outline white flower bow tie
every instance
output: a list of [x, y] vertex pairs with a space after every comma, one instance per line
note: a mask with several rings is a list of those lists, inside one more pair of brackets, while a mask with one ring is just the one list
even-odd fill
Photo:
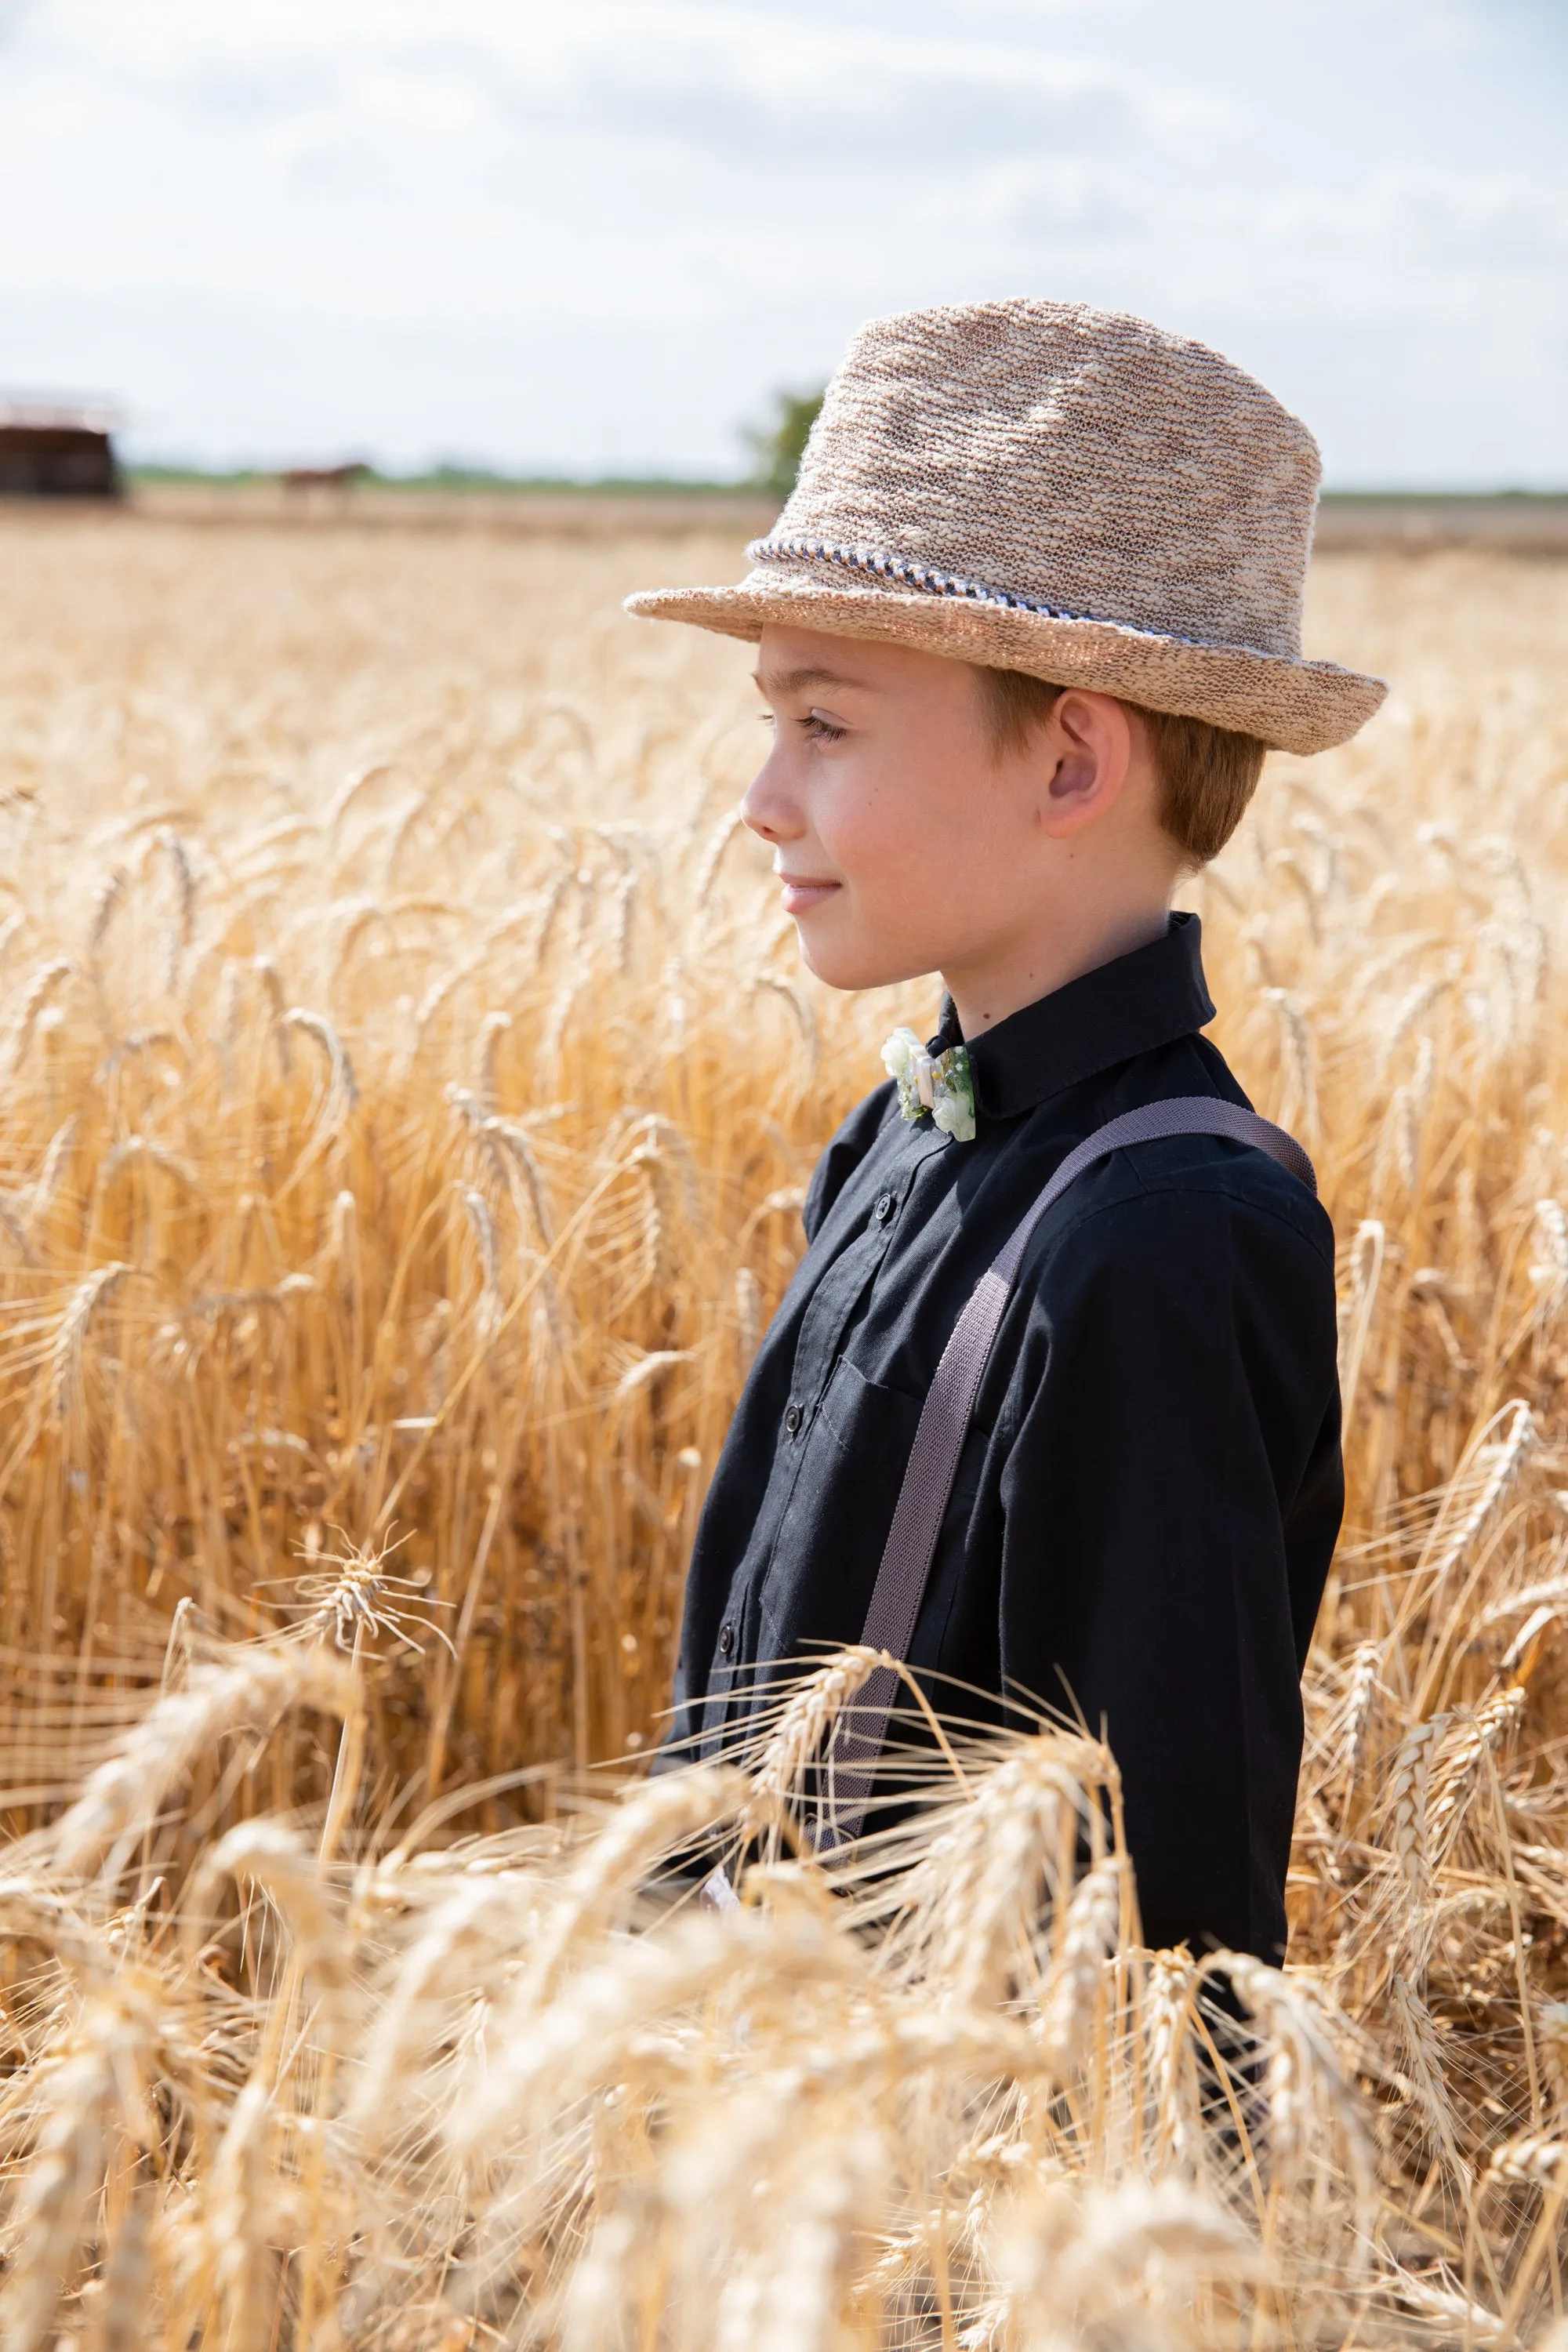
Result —
[[975, 1133], [974, 1092], [967, 1049], [962, 1043], [932, 1057], [911, 1030], [900, 1026], [882, 1047], [881, 1058], [885, 1068], [897, 1082], [900, 1111], [905, 1119], [913, 1123], [929, 1110], [936, 1127], [959, 1142], [973, 1140]]

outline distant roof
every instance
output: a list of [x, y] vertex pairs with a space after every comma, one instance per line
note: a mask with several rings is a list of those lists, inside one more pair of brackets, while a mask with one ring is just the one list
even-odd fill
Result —
[[95, 434], [108, 434], [113, 430], [118, 421], [115, 412], [107, 404], [0, 395], [0, 429], [83, 431]]

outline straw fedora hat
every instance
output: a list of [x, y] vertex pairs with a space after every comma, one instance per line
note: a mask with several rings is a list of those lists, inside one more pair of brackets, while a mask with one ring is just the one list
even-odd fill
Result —
[[915, 310], [870, 321], [855, 336], [810, 436], [796, 485], [771, 534], [748, 548], [754, 568], [738, 585], [647, 591], [626, 599], [627, 611], [756, 640], [768, 621], [900, 643], [1200, 719], [1302, 754], [1343, 742], [1378, 709], [1384, 682], [1301, 656], [1301, 604], [1321, 466], [1311, 434], [1258, 383], [1217, 352], [1134, 318], [1070, 304], [1021, 299]]

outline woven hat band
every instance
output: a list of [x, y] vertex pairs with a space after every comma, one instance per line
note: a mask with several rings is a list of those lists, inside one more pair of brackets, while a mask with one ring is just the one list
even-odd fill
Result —
[[[897, 554], [813, 538], [784, 538], [776, 535], [749, 542], [745, 552], [753, 563], [816, 563], [847, 570], [887, 582], [897, 589], [967, 601], [1062, 621], [1111, 627], [1123, 625], [1095, 613], [1070, 609], [1010, 590], [933, 569]], [[1215, 642], [1166, 631], [1160, 633], [1170, 642], [1193, 646], [1211, 645]]]
[[1042, 601], [928, 567], [896, 554], [819, 539], [773, 536], [750, 542], [745, 552], [753, 562], [819, 562], [854, 570], [921, 593], [961, 597], [1004, 607], [1048, 614], [1055, 618], [1089, 618], [1092, 615], [1068, 613]]

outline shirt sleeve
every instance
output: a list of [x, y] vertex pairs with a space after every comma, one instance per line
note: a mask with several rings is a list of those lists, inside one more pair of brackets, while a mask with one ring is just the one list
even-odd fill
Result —
[[1005, 1687], [1104, 1727], [1120, 1767], [1145, 1937], [1155, 1945], [1228, 1946], [1281, 1958], [1284, 1890], [1302, 1736], [1300, 1676], [1342, 1505], [1331, 1254], [1284, 1215], [1224, 1190], [1186, 1184], [1149, 1191], [1089, 1213], [1057, 1243], [1033, 1297], [1020, 1425], [1005, 1469], [999, 1638]]

